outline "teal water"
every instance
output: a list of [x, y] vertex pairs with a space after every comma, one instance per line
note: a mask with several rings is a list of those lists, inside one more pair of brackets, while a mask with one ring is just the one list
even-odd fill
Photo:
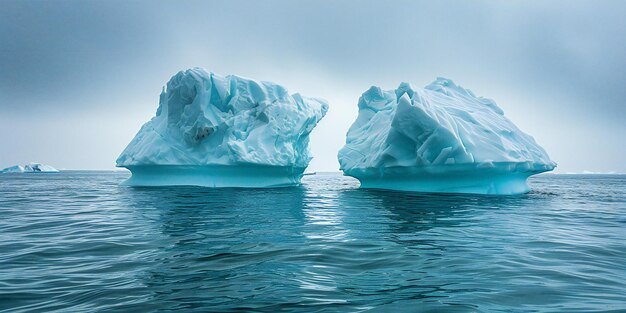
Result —
[[0, 176], [0, 311], [15, 312], [173, 311], [200, 312], [417, 312], [578, 312], [626, 310], [626, 175], [541, 175], [530, 180], [532, 193], [516, 196], [438, 195], [356, 189], [357, 181], [334, 174], [306, 176], [301, 187], [272, 189], [213, 189], [194, 187], [154, 188], [125, 187], [118, 184], [130, 175], [124, 172], [65, 172], [57, 174], [6, 174]]

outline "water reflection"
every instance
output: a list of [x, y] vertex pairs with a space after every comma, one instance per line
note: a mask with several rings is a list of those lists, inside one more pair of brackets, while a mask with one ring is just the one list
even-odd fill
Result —
[[535, 191], [518, 197], [497, 197], [462, 195], [432, 195], [356, 189], [356, 183], [338, 175], [310, 175], [302, 188], [255, 190], [189, 188], [133, 188], [117, 186], [128, 174], [71, 172], [55, 175], [54, 182], [46, 183], [41, 177], [8, 177], [0, 183], [2, 223], [5, 239], [0, 246], [1, 308], [17, 312], [44, 311], [144, 311], [249, 312], [325, 312], [374, 310], [378, 312], [419, 311], [503, 312], [508, 311], [600, 311], [623, 308], [626, 249], [624, 243], [624, 176], [599, 178], [540, 176], [530, 181]]
[[370, 207], [376, 210], [382, 210], [394, 223], [389, 223], [393, 228], [393, 232], [410, 233], [416, 233], [428, 230], [434, 227], [441, 227], [466, 226], [465, 223], [471, 223], [483, 210], [494, 210], [517, 207], [524, 204], [528, 195], [508, 196], [504, 197], [498, 196], [463, 194], [436, 194], [367, 189], [356, 189], [342, 191], [338, 199], [343, 206], [352, 206], [364, 208]]
[[[397, 301], [416, 299], [438, 301], [449, 298], [455, 289], [484, 291], [471, 275], [464, 281], [451, 282], [455, 269], [475, 266], [473, 258], [485, 257], [477, 253], [462, 253], [475, 250], [483, 234], [466, 232], [478, 225], [487, 223], [516, 229], [505, 221], [493, 221], [499, 210], [517, 209], [528, 205], [530, 195], [507, 197], [468, 195], [421, 194], [376, 190], [365, 190], [346, 187], [325, 188], [325, 184], [346, 186], [333, 181], [322, 180], [297, 188], [265, 189], [214, 189], [190, 187], [164, 188], [127, 188], [124, 193], [130, 198], [136, 213], [152, 225], [144, 230], [153, 231], [155, 248], [146, 256], [149, 266], [140, 276], [155, 301], [171, 303], [172, 308], [196, 308], [200, 310], [225, 311], [233, 309], [271, 311], [304, 306], [320, 311], [342, 309], [363, 310]], [[450, 308], [445, 304], [436, 308]]]
[[349, 301], [342, 297], [339, 289], [341, 276], [337, 274], [336, 263], [346, 262], [342, 258], [344, 254], [343, 248], [338, 244], [350, 241], [350, 230], [346, 228], [345, 213], [338, 204], [336, 192], [330, 191], [321, 193], [317, 188], [308, 188], [302, 208], [304, 216], [304, 224], [302, 232], [306, 239], [305, 245], [299, 248], [297, 253], [286, 261], [299, 264], [298, 270], [293, 272], [295, 281], [299, 284], [299, 297], [304, 305], [329, 306], [346, 305]]
[[172, 188], [129, 188], [128, 192], [138, 213], [157, 224], [160, 231], [156, 235], [159, 247], [151, 254], [150, 267], [140, 276], [149, 289], [155, 291], [152, 296], [154, 301], [171, 303], [172, 308], [204, 308], [218, 311], [247, 303], [254, 303], [251, 308], [261, 309], [284, 301], [283, 297], [288, 296], [290, 292], [297, 293], [299, 285], [293, 278], [293, 272], [298, 270], [298, 265], [283, 262], [283, 258], [292, 255], [291, 251], [305, 244], [305, 238], [302, 233], [305, 217], [302, 210], [304, 192], [303, 188], [259, 189], [213, 189], [189, 187]]

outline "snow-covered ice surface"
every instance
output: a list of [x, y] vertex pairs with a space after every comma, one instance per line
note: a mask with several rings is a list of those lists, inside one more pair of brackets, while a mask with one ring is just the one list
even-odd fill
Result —
[[357, 119], [348, 131], [346, 145], [339, 151], [338, 158], [344, 174], [359, 179], [361, 187], [430, 192], [447, 192], [493, 194], [515, 194], [530, 191], [526, 181], [529, 176], [554, 169], [556, 165], [532, 137], [524, 133], [505, 117], [503, 112], [492, 100], [476, 96], [469, 90], [457, 85], [449, 79], [439, 78], [423, 89], [415, 89], [407, 83], [403, 83], [395, 90], [385, 91], [378, 87], [372, 87], [361, 96], [358, 103], [359, 111]]
[[144, 125], [117, 160], [117, 166], [128, 168], [133, 174], [126, 184], [133, 185], [195, 185], [215, 187], [259, 187], [286, 186], [298, 184], [311, 158], [308, 147], [310, 133], [326, 113], [328, 106], [324, 100], [304, 97], [299, 94], [290, 95], [284, 87], [270, 82], [257, 81], [236, 76], [222, 76], [197, 68], [179, 72], [170, 79], [160, 96], [160, 101], [156, 116]]
[[2, 170], [2, 173], [28, 173], [49, 172], [60, 172], [52, 166], [38, 163], [31, 162], [23, 166], [17, 165], [6, 168]]

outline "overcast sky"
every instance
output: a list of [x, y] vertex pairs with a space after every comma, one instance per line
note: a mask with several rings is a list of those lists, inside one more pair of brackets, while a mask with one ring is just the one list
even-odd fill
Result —
[[558, 172], [605, 171], [626, 172], [626, 8], [625, 1], [320, 1], [170, 1], [2, 1], [0, 8], [0, 168], [33, 160], [66, 169], [113, 169], [115, 160], [143, 123], [155, 114], [161, 88], [178, 70], [199, 66], [222, 75], [233, 74], [279, 83], [293, 92], [324, 98], [330, 103], [330, 111], [312, 134], [311, 149], [314, 156], [310, 170], [337, 171], [336, 153], [344, 144], [346, 131], [356, 117], [358, 96], [374, 84], [390, 90], [404, 80], [420, 88], [441, 75], [481, 95], [494, 99], [510, 119], [542, 145], [559, 165]]

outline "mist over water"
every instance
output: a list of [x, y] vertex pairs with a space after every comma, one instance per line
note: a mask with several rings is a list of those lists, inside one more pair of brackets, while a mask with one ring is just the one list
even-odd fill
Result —
[[215, 189], [195, 187], [138, 188], [118, 186], [129, 174], [125, 172], [64, 172], [57, 174], [4, 174], [0, 179], [0, 310], [25, 311], [127, 311], [178, 310], [205, 312], [259, 311], [354, 312], [369, 310], [384, 312], [414, 310], [473, 312], [512, 311], [521, 312], [550, 311], [585, 312], [623, 309], [626, 305], [626, 194], [626, 175], [542, 175], [530, 179], [532, 193], [516, 196], [442, 195], [356, 189], [357, 181], [334, 173], [305, 176], [302, 187], [270, 189]]

